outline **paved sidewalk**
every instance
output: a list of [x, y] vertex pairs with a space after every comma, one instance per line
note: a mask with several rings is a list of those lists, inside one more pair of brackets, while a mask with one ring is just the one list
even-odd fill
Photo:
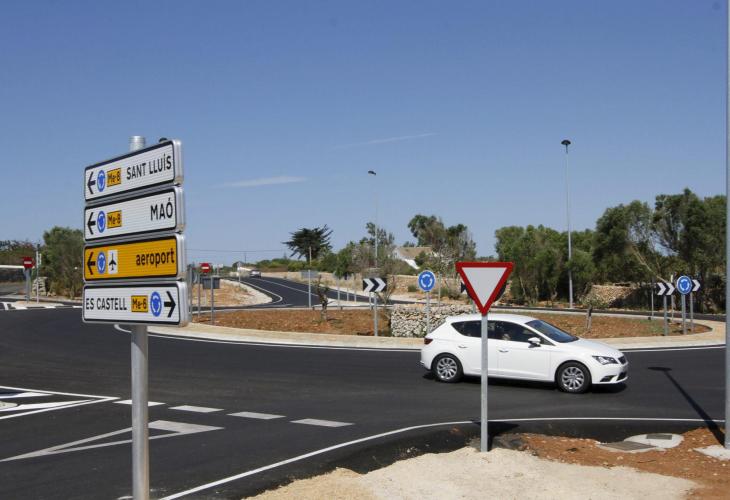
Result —
[[[214, 326], [194, 323], [182, 328], [150, 327], [150, 331], [154, 333], [224, 341], [245, 342], [352, 348], [397, 349], [419, 350], [423, 344], [423, 338], [413, 338], [381, 337], [299, 332], [279, 332]], [[597, 339], [619, 349], [627, 349], [673, 347], [692, 347], [725, 344], [725, 326], [724, 322], [706, 321], [696, 321], [697, 324], [702, 324], [711, 328], [710, 332], [680, 336], [656, 337], [636, 337]]]

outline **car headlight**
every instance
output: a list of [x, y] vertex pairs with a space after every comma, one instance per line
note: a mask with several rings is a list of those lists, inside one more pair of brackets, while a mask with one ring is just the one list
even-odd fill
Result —
[[613, 364], [618, 364], [618, 362], [615, 358], [606, 356], [591, 356], [602, 365]]

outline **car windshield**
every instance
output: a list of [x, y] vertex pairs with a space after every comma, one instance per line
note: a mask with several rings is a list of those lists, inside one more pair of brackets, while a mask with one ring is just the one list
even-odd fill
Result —
[[527, 323], [527, 325], [543, 334], [555, 342], [563, 343], [572, 342], [578, 340], [578, 337], [572, 335], [562, 330], [551, 324], [541, 320], [534, 320]]

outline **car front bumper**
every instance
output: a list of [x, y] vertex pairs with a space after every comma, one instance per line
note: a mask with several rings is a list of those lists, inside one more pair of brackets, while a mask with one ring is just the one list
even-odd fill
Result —
[[622, 365], [616, 364], [594, 366], [592, 372], [592, 383], [597, 385], [622, 383], [628, 380], [629, 363], [627, 363]]

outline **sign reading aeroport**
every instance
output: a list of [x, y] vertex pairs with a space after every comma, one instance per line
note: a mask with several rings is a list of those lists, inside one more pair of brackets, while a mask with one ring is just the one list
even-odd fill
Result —
[[84, 192], [86, 201], [96, 200], [156, 186], [181, 183], [183, 176], [180, 141], [170, 140], [87, 167], [84, 173]]
[[176, 235], [168, 238], [142, 240], [133, 242], [109, 244], [94, 246], [87, 246], [84, 251], [84, 280], [90, 281], [153, 278], [181, 278], [185, 276], [184, 236]]
[[183, 326], [188, 323], [187, 284], [181, 281], [185, 278], [187, 265], [184, 234], [184, 200], [182, 186], [182, 168], [181, 143], [176, 140], [166, 140], [153, 146], [87, 167], [84, 173], [84, 189], [86, 205], [84, 210], [85, 242], [83, 259], [84, 275], [83, 318], [84, 322], [104, 322], [138, 324], [161, 324]]

